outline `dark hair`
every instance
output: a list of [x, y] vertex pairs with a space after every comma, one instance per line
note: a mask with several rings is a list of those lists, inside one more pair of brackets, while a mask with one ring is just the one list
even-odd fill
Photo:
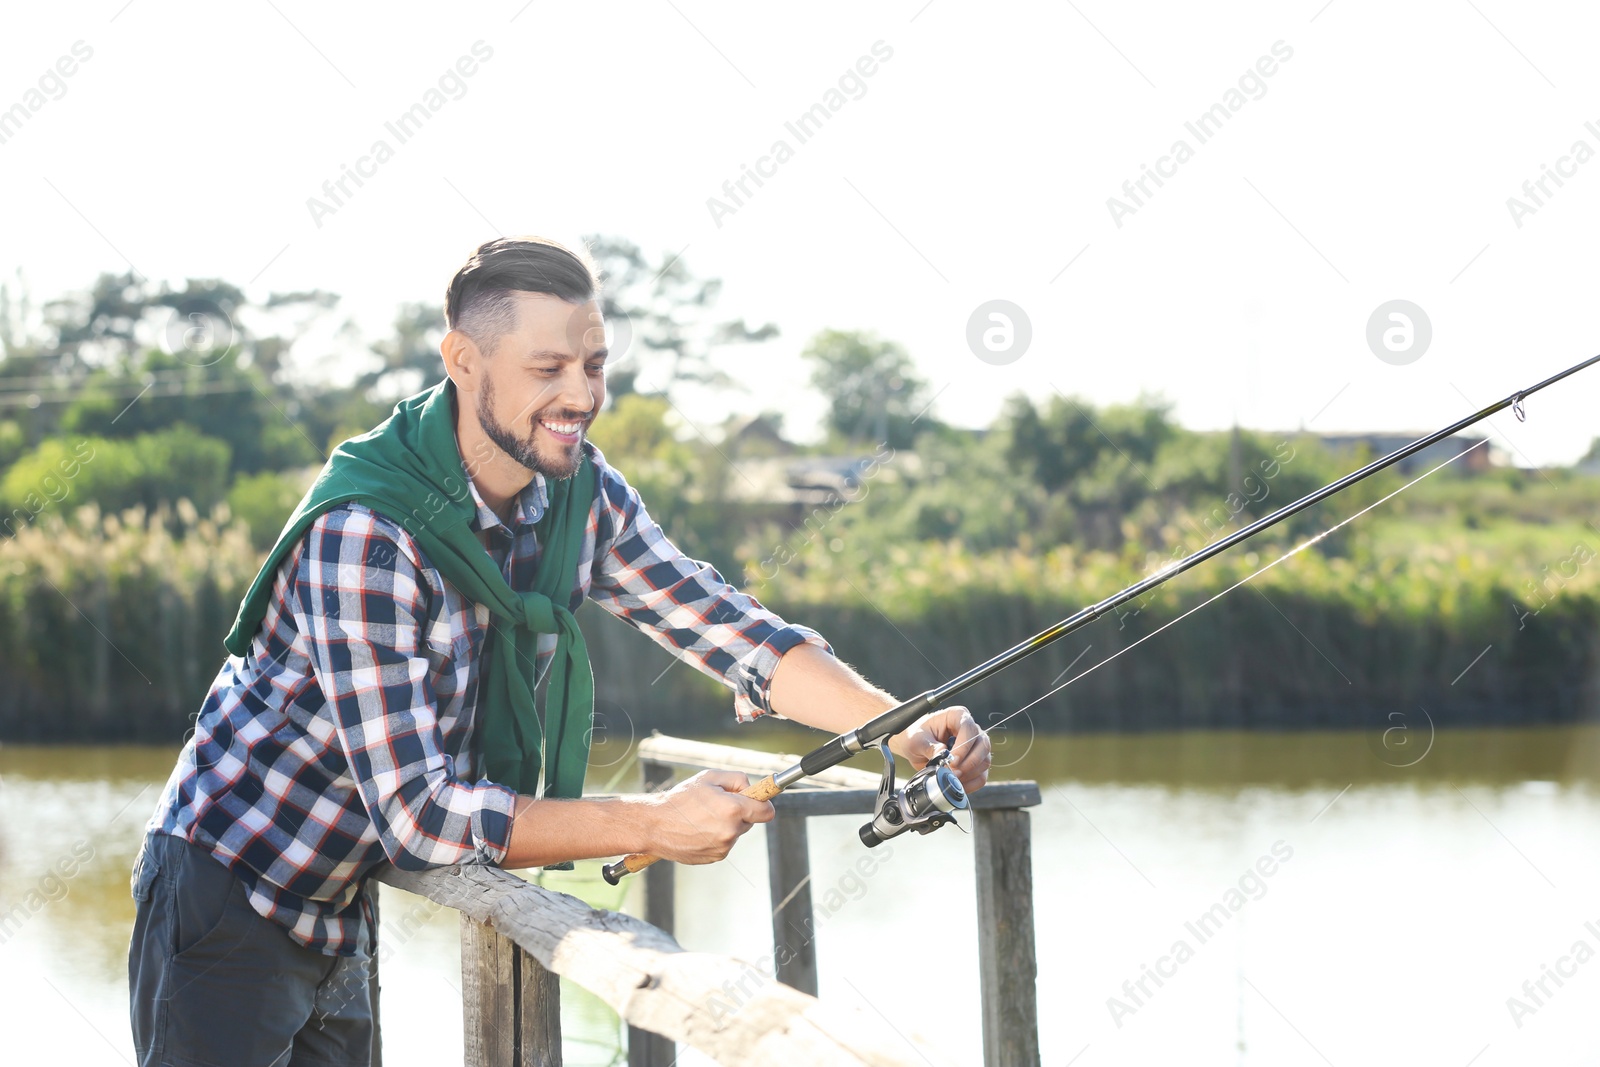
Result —
[[577, 253], [552, 240], [539, 237], [501, 237], [482, 244], [453, 277], [447, 289], [445, 311], [448, 328], [462, 330], [488, 354], [497, 346], [500, 337], [516, 328], [516, 291], [551, 294], [571, 304], [582, 304], [596, 297], [600, 287], [594, 268], [586, 253]]

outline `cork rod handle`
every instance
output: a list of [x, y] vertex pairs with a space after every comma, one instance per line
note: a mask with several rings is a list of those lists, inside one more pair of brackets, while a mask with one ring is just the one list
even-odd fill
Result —
[[[608, 884], [617, 885], [623, 875], [641, 871], [658, 861], [659, 857], [642, 853], [629, 854], [617, 861], [602, 868], [602, 873]], [[771, 774], [751, 784], [740, 795], [759, 801], [769, 800], [782, 791]]]

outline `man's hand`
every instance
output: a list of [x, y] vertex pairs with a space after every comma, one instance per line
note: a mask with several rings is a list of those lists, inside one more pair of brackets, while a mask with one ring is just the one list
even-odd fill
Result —
[[[833, 734], [841, 734], [857, 727], [899, 703], [894, 696], [871, 685], [854, 670], [813, 645], [797, 645], [783, 655], [771, 684], [773, 710], [784, 716]], [[990, 741], [965, 707], [953, 706], [932, 712], [889, 740], [891, 751], [909, 760], [919, 770], [953, 735], [955, 755], [951, 767], [968, 791], [981, 788], [986, 782], [991, 760]]]
[[774, 810], [770, 802], [754, 800], [739, 794], [750, 785], [747, 775], [737, 772], [708, 770], [695, 775], [666, 792], [652, 795], [655, 809], [652, 843], [647, 851], [662, 858], [688, 864], [707, 864], [724, 859], [737, 840], [756, 823], [773, 820]]
[[909, 760], [914, 769], [920, 769], [945, 747], [949, 738], [954, 737], [953, 756], [950, 766], [968, 792], [982, 788], [986, 783], [992, 757], [990, 739], [977, 725], [969, 710], [962, 706], [952, 706], [937, 710], [921, 718], [906, 730], [890, 739], [891, 751]]

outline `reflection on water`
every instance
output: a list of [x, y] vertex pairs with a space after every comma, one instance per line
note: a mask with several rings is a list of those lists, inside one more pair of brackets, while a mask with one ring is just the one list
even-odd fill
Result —
[[[1438, 732], [1406, 723], [1402, 732], [1265, 734], [1217, 733], [1042, 737], [1012, 731], [997, 748], [998, 776], [1038, 778], [1046, 800], [1033, 814], [1041, 1034], [1047, 1063], [1114, 1064], [1468, 1063], [1592, 1064], [1599, 1042], [1588, 1019], [1600, 989], [1600, 961], [1580, 963], [1579, 941], [1600, 952], [1600, 728]], [[0, 747], [0, 998], [12, 1023], [0, 1038], [5, 1062], [123, 1063], [132, 1059], [126, 1019], [126, 945], [133, 912], [127, 870], [175, 751], [132, 747]], [[971, 842], [957, 831], [897, 842], [874, 853], [875, 870], [862, 878], [855, 817], [817, 819], [810, 830], [823, 997], [863, 1009], [961, 1065], [980, 1062]], [[430, 903], [384, 888], [384, 1020], [389, 1064], [459, 1062], [461, 1042], [457, 916]], [[688, 947], [770, 962], [765, 851], [757, 829], [720, 865], [679, 870], [679, 939]], [[617, 1063], [624, 1038], [616, 1017], [584, 991], [563, 986], [568, 1063]], [[632, 903], [587, 865], [547, 882], [606, 908]], [[805, 748], [814, 736], [771, 722], [720, 740], [787, 752]], [[592, 785], [636, 788], [628, 762], [598, 750]], [[1545, 966], [1572, 972], [1559, 985], [1545, 976]], [[937, 976], [933, 996], [914, 975]]]
[[[1368, 732], [1292, 732], [1204, 731], [1137, 734], [1036, 735], [1019, 721], [993, 733], [995, 779], [1034, 779], [1045, 785], [1060, 783], [1150, 785], [1229, 792], [1251, 785], [1305, 790], [1331, 784], [1477, 784], [1495, 786], [1539, 780], [1575, 785], [1600, 783], [1600, 727], [1544, 727], [1508, 730], [1432, 730], [1421, 709], [1408, 721], [1397, 713]], [[773, 721], [717, 738], [717, 742], [773, 752], [800, 752], [817, 743], [815, 733], [792, 723]], [[882, 761], [871, 753], [855, 757], [850, 764], [877, 773]]]

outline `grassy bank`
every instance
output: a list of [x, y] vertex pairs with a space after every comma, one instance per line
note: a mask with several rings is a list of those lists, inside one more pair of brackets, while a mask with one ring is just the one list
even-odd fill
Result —
[[[1355, 728], [1429, 714], [1442, 726], [1554, 723], [1588, 720], [1600, 704], [1596, 635], [1600, 609], [1594, 562], [1573, 562], [1570, 531], [1548, 530], [1538, 544], [1517, 546], [1551, 564], [1514, 570], [1492, 546], [1464, 536], [1413, 541], [1402, 555], [1393, 544], [1332, 558], [1307, 551], [1207, 606], [1200, 606], [1276, 557], [1247, 551], [1223, 557], [985, 682], [967, 702], [991, 723], [1091, 668], [1080, 680], [1025, 713], [1033, 726], [1044, 731], [1150, 730], [1196, 728]], [[1140, 578], [1145, 572], [1124, 558], [1059, 549], [1040, 554], [1019, 551], [976, 555], [951, 545], [921, 544], [896, 550], [881, 566], [858, 569], [849, 559], [822, 558], [801, 574], [780, 575], [757, 593], [778, 612], [826, 633], [838, 653], [892, 691], [908, 694], [926, 689]], [[663, 702], [647, 688], [618, 679], [607, 692], [623, 706], [651, 707]], [[1194, 608], [1201, 609], [1157, 635], [1155, 631]]]
[[[1335, 556], [1301, 553], [1027, 711], [1024, 722], [1038, 731], [1366, 727], [1427, 716], [1440, 726], [1583, 722], [1600, 706], [1596, 635], [1600, 621], [1599, 536], [1578, 520], [1471, 530], [1402, 516], [1372, 526]], [[261, 555], [223, 507], [204, 517], [184, 504], [151, 512], [47, 514], [0, 546], [0, 739], [165, 740], [183, 735], [224, 657], [221, 642]], [[1134, 553], [1005, 550], [974, 554], [955, 543], [924, 542], [892, 548], [876, 561], [823, 552], [751, 588], [772, 608], [827, 635], [838, 653], [894, 692], [919, 692], [1137, 579], [1160, 560]], [[728, 694], [597, 609], [581, 612], [594, 651], [602, 731], [715, 730], [730, 722]], [[1176, 580], [1157, 593], [987, 682], [967, 700], [986, 722], [996, 721], [1194, 608], [1275, 557], [1241, 550]]]

